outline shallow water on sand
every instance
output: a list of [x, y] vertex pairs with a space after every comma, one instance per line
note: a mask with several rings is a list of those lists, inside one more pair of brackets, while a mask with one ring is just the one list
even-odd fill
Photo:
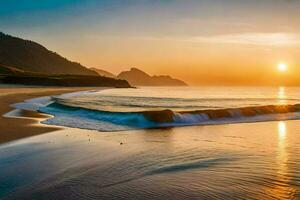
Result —
[[247, 124], [239, 124], [147, 130], [112, 133], [103, 133], [73, 129], [64, 130], [21, 140], [0, 146], [0, 199], [128, 199], [290, 199], [300, 199], [300, 121], [283, 121], [281, 122], [266, 122]]

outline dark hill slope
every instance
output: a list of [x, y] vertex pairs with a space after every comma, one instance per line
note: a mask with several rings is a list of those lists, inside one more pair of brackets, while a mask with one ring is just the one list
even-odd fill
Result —
[[4, 34], [0, 32], [0, 65], [8, 66], [19, 69], [25, 71], [35, 72], [49, 74], [62, 74], [85, 75], [97, 75], [95, 72], [86, 68], [80, 64], [75, 62], [72, 62], [54, 52], [50, 51], [41, 45], [32, 41], [25, 40], [15, 37]]
[[101, 69], [95, 68], [89, 68], [89, 69], [94, 71], [101, 76], [103, 76], [113, 78], [117, 78], [115, 75], [107, 71]]

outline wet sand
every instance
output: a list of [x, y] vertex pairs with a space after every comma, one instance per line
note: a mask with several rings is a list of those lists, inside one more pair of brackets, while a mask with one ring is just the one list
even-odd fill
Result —
[[258, 123], [174, 128], [104, 133], [100, 132], [68, 128], [0, 145], [0, 199], [37, 199], [41, 200], [68, 199], [76, 200], [83, 199], [93, 200], [106, 199], [234, 199], [300, 199], [300, 143], [300, 121], [283, 121], [281, 122], [262, 122]]
[[22, 86], [18, 87], [14, 86], [0, 86], [0, 144], [14, 140], [31, 136], [46, 133], [52, 131], [58, 130], [61, 128], [41, 125], [40, 126], [37, 122], [41, 119], [45, 118], [45, 115], [34, 112], [24, 112], [25, 115], [32, 119], [8, 118], [2, 116], [12, 110], [11, 104], [21, 102], [27, 99], [29, 99], [43, 96], [56, 95], [60, 94], [65, 93], [95, 89], [96, 88], [75, 88], [53, 87], [28, 87]]

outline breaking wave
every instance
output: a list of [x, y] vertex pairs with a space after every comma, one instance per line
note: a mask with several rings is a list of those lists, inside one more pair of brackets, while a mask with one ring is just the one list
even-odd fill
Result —
[[290, 105], [275, 105], [253, 106], [235, 108], [215, 109], [210, 109], [187, 111], [175, 111], [168, 109], [131, 112], [115, 112], [98, 110], [68, 105], [56, 98], [55, 102], [47, 106], [39, 108], [39, 111], [55, 116], [43, 122], [43, 123], [48, 124], [95, 130], [104, 131], [118, 131], [136, 129], [144, 129], [170, 127], [200, 125], [224, 124], [231, 123], [253, 122], [264, 121], [281, 120], [300, 119], [300, 104]]

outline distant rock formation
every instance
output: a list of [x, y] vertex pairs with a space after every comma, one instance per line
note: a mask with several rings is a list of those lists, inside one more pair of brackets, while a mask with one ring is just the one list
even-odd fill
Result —
[[89, 69], [94, 71], [101, 76], [113, 78], [117, 78], [116, 75], [113, 74], [107, 71], [101, 69], [95, 68], [89, 68]]
[[117, 78], [125, 80], [127, 80], [131, 85], [136, 86], [186, 86], [188, 85], [184, 82], [180, 80], [172, 78], [172, 77], [164, 75], [162, 76], [151, 76], [148, 74], [139, 69], [135, 68], [131, 68], [130, 71], [125, 71], [120, 73], [117, 77]]
[[41, 45], [35, 42], [11, 36], [0, 32], [0, 65], [6, 66], [23, 71], [42, 73], [49, 74], [58, 74], [85, 75], [98, 75], [94, 71], [90, 70], [78, 63], [70, 61], [54, 52], [47, 49]]

